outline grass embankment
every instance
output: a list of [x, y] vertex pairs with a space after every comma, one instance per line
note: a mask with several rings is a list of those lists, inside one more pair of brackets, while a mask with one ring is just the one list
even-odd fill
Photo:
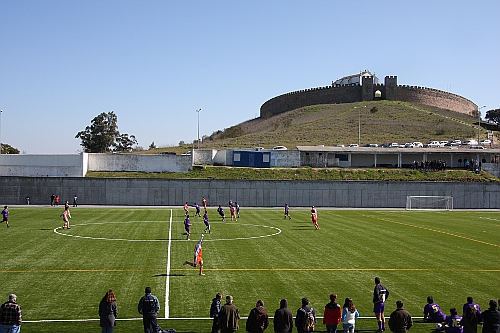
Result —
[[368, 181], [439, 181], [462, 182], [498, 182], [500, 180], [488, 173], [482, 171], [477, 174], [471, 171], [457, 169], [441, 171], [426, 171], [406, 169], [372, 168], [367, 169], [347, 168], [312, 168], [308, 167], [296, 168], [257, 168], [206, 166], [195, 166], [192, 171], [185, 173], [173, 173], [169, 172], [161, 173], [133, 172], [88, 172], [86, 176], [90, 178], [137, 178], [182, 179], [224, 179], [235, 180], [239, 179], [270, 180], [314, 180], [337, 181], [349, 180]]

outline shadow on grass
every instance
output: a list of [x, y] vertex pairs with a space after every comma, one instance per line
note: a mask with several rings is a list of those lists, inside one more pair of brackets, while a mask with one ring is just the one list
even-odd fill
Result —
[[161, 274], [157, 274], [153, 276], [156, 277], [160, 277], [169, 276], [173, 277], [178, 276], [178, 277], [187, 276], [184, 274], [168, 274], [165, 273]]

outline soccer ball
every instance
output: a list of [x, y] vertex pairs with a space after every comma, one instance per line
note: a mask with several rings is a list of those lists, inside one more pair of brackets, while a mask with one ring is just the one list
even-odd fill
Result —
[[436, 329], [437, 331], [441, 331], [443, 329], [443, 325], [441, 323], [437, 323], [439, 324], [436, 324]]

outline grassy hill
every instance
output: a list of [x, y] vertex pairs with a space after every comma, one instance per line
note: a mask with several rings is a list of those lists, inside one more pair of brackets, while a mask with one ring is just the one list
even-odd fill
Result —
[[[381, 101], [368, 102], [318, 105], [305, 107], [267, 118], [256, 118], [216, 132], [205, 138], [201, 144], [201, 148], [246, 148], [260, 146], [267, 148], [277, 145], [283, 145], [291, 149], [299, 145], [330, 145], [357, 143], [358, 139], [359, 119], [360, 119], [360, 138], [361, 145], [369, 143], [397, 142], [401, 143], [419, 141], [424, 143], [433, 140], [444, 140], [477, 138], [477, 119], [467, 115], [446, 110], [419, 106], [403, 102]], [[175, 151], [179, 153], [191, 148], [194, 144], [191, 143], [177, 147], [173, 147], [151, 150], [143, 153], [154, 153], [167, 150]], [[486, 128], [481, 129], [481, 138], [486, 138]]]

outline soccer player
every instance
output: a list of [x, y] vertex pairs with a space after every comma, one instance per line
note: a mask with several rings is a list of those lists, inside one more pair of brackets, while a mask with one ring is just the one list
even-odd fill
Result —
[[204, 237], [203, 233], [199, 241], [195, 246], [194, 253], [194, 260], [192, 263], [188, 261], [186, 261], [182, 264], [185, 265], [187, 264], [193, 267], [197, 267], [199, 264], [199, 275], [204, 277], [203, 268], [202, 249], [203, 235]]
[[378, 324], [378, 331], [376, 332], [381, 332], [385, 331], [385, 315], [384, 317], [385, 303], [386, 300], [389, 296], [389, 291], [381, 282], [379, 277], [375, 277], [375, 286], [373, 294], [374, 311]]
[[186, 215], [186, 220], [185, 218], [184, 224], [187, 236], [186, 235], [186, 240], [189, 240], [190, 238], [190, 226], [192, 225], [189, 218], [189, 215]]
[[466, 313], [466, 309], [469, 307], [471, 307], [476, 310], [476, 315], [478, 322], [481, 322], [481, 316], [482, 312], [480, 307], [479, 304], [478, 304], [473, 301], [473, 297], [469, 296], [468, 298], [467, 296], [467, 304], [466, 302], [463, 306], [463, 315], [464, 317]]
[[200, 209], [199, 205], [196, 204], [198, 203], [194, 203], [193, 207], [196, 209], [196, 212], [194, 216], [198, 216], [201, 217]]
[[285, 204], [285, 209], [284, 207], [285, 212], [284, 214], [284, 218], [285, 220], [288, 216], [289, 219], [293, 219], [292, 218], [289, 213], [289, 206], [286, 202]]
[[10, 228], [10, 225], [8, 221], [8, 217], [9, 213], [8, 210], [8, 206], [4, 206], [4, 210], [3, 208], [2, 213], [3, 218], [2, 223], [5, 222], [6, 222], [7, 229], [8, 228]]
[[233, 205], [232, 199], [230, 199], [228, 205], [230, 208], [234, 206]]
[[207, 199], [206, 201], [205, 197], [202, 198], [202, 203], [205, 213], [207, 213]]
[[217, 211], [221, 217], [222, 219], [222, 221], [226, 221], [225, 216], [225, 214], [223, 208], [221, 206], [220, 204], [217, 210]]
[[205, 212], [203, 216], [203, 220], [205, 225], [206, 225], [206, 227], [204, 231], [205, 232], [211, 233], [211, 230], [209, 221], [207, 212]]
[[318, 222], [317, 215], [317, 214], [313, 212], [311, 214], [311, 218], [316, 230], [320, 229], [317, 220]]
[[451, 308], [450, 311], [450, 316], [447, 316], [445, 322], [444, 328], [446, 333], [463, 333], [463, 328], [460, 324], [462, 318], [458, 315], [456, 308]]
[[436, 302], [435, 304], [432, 296], [428, 296], [427, 299], [427, 303], [424, 308], [424, 316], [423, 320], [428, 322], [441, 323], [445, 321], [446, 319], [446, 315], [441, 311], [440, 307]]
[[240, 218], [240, 205], [236, 202], [235, 201], [236, 216], [238, 218]]
[[187, 216], [189, 213], [189, 207], [188, 202], [185, 202], [185, 203], [183, 208], [185, 212], [185, 216]]
[[235, 216], [235, 210], [234, 206], [230, 206], [230, 211], [231, 221], [233, 221], [233, 217], [237, 222], [236, 214]]
[[70, 228], [69, 219], [71, 219], [72, 218], [68, 206], [60, 216], [63, 219], [64, 223], [62, 227], [62, 229], [66, 228], [68, 229], [72, 229]]

